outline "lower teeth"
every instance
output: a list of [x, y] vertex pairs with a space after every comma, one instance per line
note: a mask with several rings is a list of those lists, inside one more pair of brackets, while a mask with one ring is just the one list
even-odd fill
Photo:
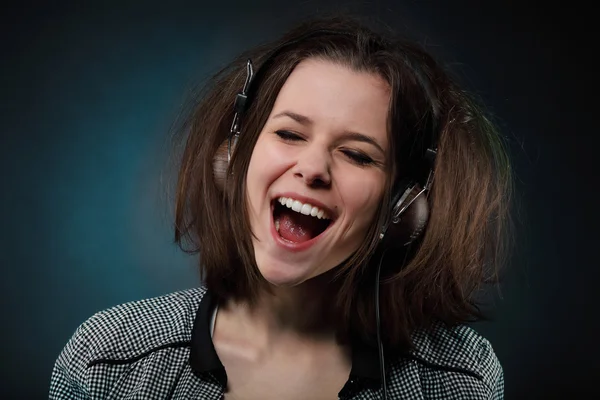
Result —
[[279, 233], [279, 231], [280, 223], [278, 219], [277, 218], [274, 223], [276, 231]]

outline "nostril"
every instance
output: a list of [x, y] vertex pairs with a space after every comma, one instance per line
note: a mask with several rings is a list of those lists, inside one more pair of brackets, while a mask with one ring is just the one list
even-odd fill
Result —
[[315, 177], [310, 183], [311, 186], [318, 187], [326, 187], [328, 184], [325, 180], [319, 177]]
[[313, 174], [315, 175], [307, 174], [303, 174], [299, 172], [294, 174], [294, 176], [304, 181], [304, 183], [312, 187], [326, 187], [330, 185], [330, 180], [320, 174]]

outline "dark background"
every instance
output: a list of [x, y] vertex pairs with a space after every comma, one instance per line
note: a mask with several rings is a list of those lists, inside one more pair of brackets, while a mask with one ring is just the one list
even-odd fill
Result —
[[596, 283], [598, 279], [596, 191], [597, 135], [595, 23], [577, 3], [511, 5], [501, 1], [435, 1], [291, 2], [233, 0], [216, 2], [97, 1], [19, 2], [0, 11], [0, 170], [2, 174], [0, 193], [1, 386], [0, 398], [45, 398], [54, 360], [78, 325], [95, 312], [117, 304], [199, 285], [193, 259], [182, 254], [172, 242], [169, 156], [172, 151], [169, 128], [188, 89], [219, 68], [242, 49], [268, 40], [302, 17], [330, 10], [347, 10], [376, 17], [421, 41], [451, 68], [465, 86], [483, 98], [509, 140], [516, 177], [516, 249], [510, 261], [491, 322], [480, 323], [476, 328], [490, 339], [505, 369], [506, 398], [549, 399], [583, 398], [598, 392], [600, 375]]

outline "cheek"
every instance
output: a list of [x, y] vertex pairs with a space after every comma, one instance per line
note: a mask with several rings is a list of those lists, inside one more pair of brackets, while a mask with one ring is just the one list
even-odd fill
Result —
[[292, 158], [292, 151], [279, 143], [260, 137], [254, 149], [249, 166], [248, 175], [252, 174], [252, 177], [263, 180], [273, 180], [284, 172], [290, 165], [290, 161]]
[[270, 185], [282, 175], [288, 168], [291, 157], [280, 149], [276, 144], [266, 140], [261, 136], [257, 142], [250, 160], [246, 177], [248, 196], [250, 202], [256, 206], [267, 193]]
[[256, 185], [261, 179], [269, 170], [268, 166], [269, 152], [267, 146], [265, 146], [264, 142], [260, 136], [253, 150], [250, 160], [248, 168], [247, 177], [248, 187]]
[[247, 200], [250, 206], [250, 210], [253, 216], [256, 212], [256, 210], [259, 206], [259, 202], [260, 198], [264, 192], [264, 183], [262, 179], [266, 166], [264, 162], [264, 158], [261, 153], [261, 148], [257, 142], [250, 159], [246, 176], [246, 188], [247, 192], [246, 194]]
[[375, 209], [383, 196], [384, 183], [384, 177], [378, 175], [381, 174], [366, 174], [362, 176], [355, 174], [356, 178], [349, 182], [345, 189], [347, 201], [347, 206], [353, 209], [361, 208], [368, 209]]
[[344, 205], [353, 224], [359, 228], [364, 229], [372, 223], [374, 217], [378, 207], [382, 199], [384, 186], [383, 182], [384, 178], [374, 174], [370, 174], [348, 184], [344, 191], [346, 200]]

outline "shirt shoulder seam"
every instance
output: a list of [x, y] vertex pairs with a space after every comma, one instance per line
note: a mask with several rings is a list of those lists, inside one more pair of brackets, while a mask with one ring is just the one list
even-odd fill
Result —
[[92, 360], [87, 363], [87, 367], [89, 368], [99, 364], [103, 364], [120, 365], [133, 363], [138, 361], [146, 357], [155, 352], [166, 349], [171, 348], [183, 348], [191, 346], [191, 341], [187, 340], [188, 341], [181, 341], [164, 344], [143, 352], [134, 356], [126, 358], [101, 358]]
[[446, 364], [434, 363], [414, 354], [410, 354], [409, 358], [429, 368], [435, 369], [448, 372], [454, 372], [463, 374], [471, 376], [483, 382], [485, 381], [483, 375], [472, 369], [464, 368], [455, 366], [451, 366]]

